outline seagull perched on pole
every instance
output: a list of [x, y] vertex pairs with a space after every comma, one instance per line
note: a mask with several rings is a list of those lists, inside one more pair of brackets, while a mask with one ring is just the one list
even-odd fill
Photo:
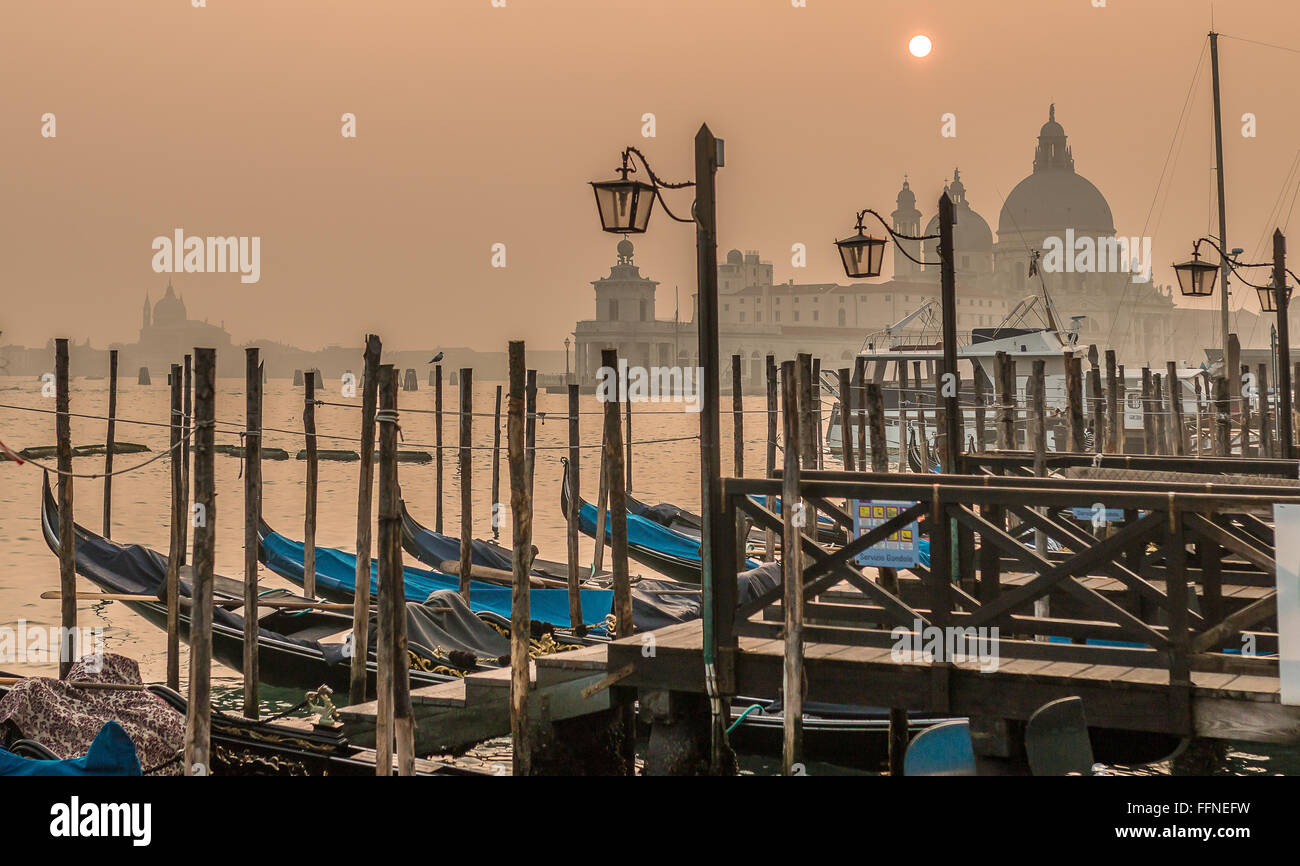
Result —
[[440, 351], [427, 363], [436, 363], [440, 361], [444, 358], [444, 351]]

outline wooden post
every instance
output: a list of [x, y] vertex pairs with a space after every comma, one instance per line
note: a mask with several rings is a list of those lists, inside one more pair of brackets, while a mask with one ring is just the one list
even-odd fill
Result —
[[1065, 359], [1068, 434], [1068, 447], [1071, 452], [1085, 452], [1085, 430], [1083, 406], [1081, 360], [1072, 354]]
[[61, 631], [59, 659], [59, 677], [65, 680], [73, 663], [77, 620], [75, 562], [74, 501], [70, 409], [69, 341], [65, 337], [56, 339], [56, 431], [58, 470], [59, 542], [61, 609]]
[[[530, 673], [529, 668], [530, 614], [529, 577], [532, 555], [532, 501], [528, 459], [525, 448], [525, 431], [528, 400], [525, 369], [525, 349], [523, 341], [510, 341], [508, 351], [510, 392], [508, 407], [508, 441], [511, 487], [513, 566], [511, 637], [510, 715], [512, 740], [512, 768], [515, 776], [525, 776], [531, 774], [532, 734], [529, 723], [529, 703]], [[619, 420], [615, 414], [615, 428]]]
[[1237, 334], [1229, 333], [1227, 337], [1226, 361], [1225, 374], [1228, 379], [1230, 407], [1230, 415], [1232, 408], [1236, 408], [1241, 396], [1241, 383], [1237, 373], [1241, 369], [1240, 356], [1240, 342]]
[[998, 373], [997, 388], [998, 411], [997, 416], [997, 443], [1000, 450], [1015, 450], [1018, 443], [1015, 424], [1016, 418], [1016, 384], [1014, 362], [1006, 352], [1000, 351], [995, 355]]
[[460, 401], [459, 406], [460, 419], [459, 436], [459, 465], [461, 501], [460, 508], [460, 579], [459, 590], [465, 601], [469, 602], [472, 547], [472, 390], [473, 368], [460, 368], [459, 375]]
[[379, 574], [381, 585], [387, 590], [388, 634], [392, 644], [390, 652], [392, 699], [392, 729], [396, 744], [398, 775], [414, 776], [414, 719], [410, 693], [406, 607], [401, 547], [402, 513], [397, 459], [398, 379], [396, 368], [390, 368], [389, 375], [381, 375], [380, 390], [381, 426], [379, 432], [380, 447], [379, 508]]
[[190, 676], [185, 743], [185, 774], [190, 775], [209, 775], [211, 770], [210, 749], [211, 676], [216, 500], [214, 469], [215, 369], [215, 349], [199, 348], [195, 350], [194, 485], [194, 507], [193, 582], [190, 607]]
[[181, 365], [175, 363], [171, 366], [170, 444], [169, 456], [171, 488], [170, 540], [165, 588], [167, 608], [167, 642], [166, 683], [169, 688], [179, 692], [179, 610], [180, 606], [179, 573], [183, 558], [181, 549], [184, 543], [183, 525], [187, 518], [187, 505], [184, 498], [182, 443], [183, 427], [182, 391], [183, 383]]
[[1164, 383], [1164, 376], [1160, 373], [1151, 373], [1151, 392], [1152, 406], [1156, 420], [1156, 454], [1169, 454], [1169, 425], [1165, 416], [1165, 390], [1161, 387]]
[[491, 499], [492, 503], [492, 530], [494, 539], [499, 538], [499, 530], [500, 480], [501, 411], [502, 395], [502, 385], [497, 385], [495, 391], [494, 425], [493, 442]]
[[1269, 458], [1275, 457], [1276, 453], [1273, 442], [1268, 382], [1268, 365], [1261, 363], [1258, 367], [1257, 384], [1259, 404], [1259, 437], [1263, 456]]
[[315, 541], [317, 518], [318, 472], [318, 454], [316, 436], [315, 411], [316, 401], [315, 394], [316, 374], [309, 372], [304, 379], [304, 391], [305, 397], [303, 418], [307, 457], [304, 524], [304, 592], [307, 597], [314, 598], [316, 577], [315, 560]]
[[[767, 392], [767, 428], [766, 475], [769, 479], [775, 477], [778, 415], [778, 374], [774, 356], [770, 354], [766, 356]], [[766, 561], [775, 562], [775, 550], [776, 534], [774, 530], [766, 529], [764, 535]], [[765, 498], [765, 506], [770, 512], [775, 510], [775, 497], [768, 494]]]
[[[391, 776], [392, 772], [395, 738], [394, 673], [399, 661], [395, 656], [397, 642], [394, 632], [394, 608], [397, 602], [388, 546], [390, 529], [389, 517], [394, 507], [397, 491], [386, 471], [389, 463], [396, 463], [387, 453], [396, 449], [396, 426], [390, 413], [394, 408], [398, 372], [392, 364], [381, 364], [377, 374], [379, 409], [375, 417], [378, 428], [380, 472], [379, 485], [379, 524], [377, 584], [378, 592], [378, 606], [376, 644], [377, 665], [376, 678], [377, 713], [376, 718], [376, 776]], [[355, 652], [365, 652], [367, 648], [357, 647]]]
[[981, 452], [985, 451], [986, 403], [984, 375], [976, 363], [973, 379], [974, 386], [975, 408], [976, 443], [974, 450]]
[[632, 402], [628, 399], [625, 403], [625, 436], [626, 440], [624, 449], [625, 455], [626, 481], [626, 493], [630, 495], [632, 491], [633, 470], [632, 447]]
[[821, 402], [821, 359], [814, 357], [812, 361], [812, 375], [811, 388], [812, 402], [810, 408], [810, 420], [813, 425], [813, 440], [812, 451], [804, 456], [810, 466], [819, 470], [823, 467], [823, 442]]
[[1238, 388], [1240, 395], [1240, 422], [1237, 426], [1240, 431], [1240, 452], [1243, 457], [1255, 457], [1253, 444], [1251, 440], [1251, 401], [1247, 390], [1244, 386], [1250, 373], [1249, 365], [1240, 365], [1240, 381]]
[[733, 354], [731, 361], [732, 387], [733, 434], [734, 473], [736, 477], [743, 477], [744, 471], [743, 396], [741, 386], [741, 358], [740, 354]]
[[898, 373], [898, 436], [899, 445], [898, 454], [898, 473], [906, 472], [908, 468], [907, 452], [909, 428], [908, 409], [908, 370], [906, 361], [897, 361], [896, 366]]
[[855, 356], [855, 379], [858, 384], [855, 390], [856, 397], [852, 404], [856, 407], [856, 425], [858, 438], [857, 449], [858, 453], [857, 464], [865, 469], [868, 463], [867, 419], [865, 409], [865, 391], [867, 372], [866, 359], [860, 356]]
[[[372, 508], [374, 474], [375, 419], [380, 372], [381, 342], [379, 337], [372, 334], [365, 339], [360, 441], [360, 464], [357, 518], [357, 550], [354, 592], [352, 647], [349, 696], [352, 704], [364, 703], [367, 699], [371, 572]], [[439, 367], [437, 394], [441, 394], [441, 375]]]
[[[883, 473], [889, 471], [884, 405], [880, 385], [873, 383], [865, 387], [865, 412], [870, 422], [872, 472]], [[903, 776], [903, 762], [909, 738], [908, 718], [906, 709], [891, 708], [889, 715], [889, 738], [888, 753], [889, 771], [892, 776]], [[878, 579], [882, 588], [896, 596], [900, 593], [896, 569], [878, 568]]]
[[852, 414], [851, 371], [848, 367], [839, 369], [840, 412], [843, 467], [845, 471], [855, 471]]
[[1104, 453], [1107, 434], [1106, 413], [1107, 406], [1103, 396], [1101, 380], [1102, 373], [1098, 367], [1094, 366], [1088, 372], [1090, 398], [1092, 402], [1093, 436], [1093, 452], [1098, 453]]
[[599, 457], [599, 468], [593, 557], [591, 567], [591, 574], [594, 578], [604, 567], [604, 552], [609, 532], [608, 505], [608, 493], [609, 487], [607, 471], [608, 465], [606, 454], [610, 446], [607, 437], [607, 426], [602, 422], [602, 442]]
[[444, 469], [443, 436], [443, 382], [442, 367], [439, 363], [435, 368], [435, 433], [436, 467], [435, 512], [435, 530], [440, 534], [444, 532], [443, 511]]
[[1196, 429], [1194, 442], [1195, 456], [1202, 456], [1203, 440], [1205, 435], [1204, 422], [1205, 413], [1203, 404], [1202, 381], [1203, 375], [1198, 373], [1193, 379], [1195, 391], [1196, 415]]
[[[790, 444], [807, 437], [807, 430], [801, 438], [799, 398], [811, 389], [800, 380], [806, 367], [801, 356], [800, 373], [796, 373], [796, 363], [783, 362], [783, 406], [785, 447], [782, 486], [784, 650], [782, 685], [784, 723], [782, 771], [784, 775], [794, 775], [799, 772], [803, 748], [802, 712], [803, 704], [803, 593], [801, 527], [798, 519], [800, 496], [800, 465], [799, 450]], [[816, 534], [815, 522], [811, 531]]]
[[926, 390], [922, 373], [921, 362], [913, 362], [913, 375], [917, 400], [918, 438], [918, 444], [924, 470], [928, 472], [932, 463], [930, 451], [927, 424], [927, 415], [924, 402]]
[[578, 384], [568, 384], [569, 461], [568, 467], [570, 496], [567, 523], [568, 591], [571, 627], [576, 630], [584, 630], [581, 602], [578, 558], [579, 554], [579, 510], [581, 447], [580, 440], [580, 390]]
[[113, 462], [115, 442], [115, 425], [117, 394], [118, 364], [118, 350], [114, 349], [109, 352], [109, 389], [104, 478], [103, 509], [103, 536], [111, 539], [112, 482], [113, 478]]
[[[798, 399], [793, 405], [798, 406], [799, 414], [797, 430], [799, 434], [796, 440], [800, 456], [800, 466], [816, 467], [817, 433], [815, 377], [816, 362], [808, 353], [800, 353], [797, 358], [798, 371], [796, 379], [799, 389]], [[806, 527], [813, 538], [817, 538], [818, 518], [816, 509], [810, 506], [805, 509]], [[782, 513], [797, 507], [800, 500], [788, 501], [782, 499]], [[783, 555], [788, 555], [789, 550], [783, 546]]]
[[258, 684], [259, 678], [257, 613], [257, 603], [259, 599], [258, 572], [259, 528], [261, 516], [262, 467], [261, 462], [262, 398], [262, 379], [258, 348], [246, 348], [246, 423], [244, 439], [244, 617], [245, 622], [243, 654], [244, 699], [243, 710], [245, 718], [257, 720], [259, 716]]
[[[1032, 395], [1031, 434], [1030, 438], [1033, 454], [1033, 471], [1035, 477], [1044, 477], [1046, 473], [1046, 410], [1045, 387], [1045, 360], [1034, 360], [1032, 366]], [[1049, 599], [1044, 597], [1034, 600], [1033, 610], [1035, 617], [1048, 617], [1050, 613]], [[1047, 558], [1047, 539], [1044, 531], [1035, 530], [1035, 549], [1040, 557]]]
[[1109, 348], [1105, 353], [1106, 375], [1107, 379], [1106, 390], [1108, 423], [1106, 433], [1105, 453], [1112, 454], [1121, 453], [1124, 428], [1123, 402], [1120, 394], [1121, 386], [1117, 373], [1117, 362], [1115, 350]]
[[1171, 453], [1177, 456], [1186, 456], [1188, 452], [1184, 420], [1183, 403], [1183, 393], [1181, 383], [1177, 375], [1175, 362], [1169, 361], [1167, 365], [1166, 379], [1170, 404], [1170, 431]]
[[1228, 377], [1224, 376], [1215, 377], [1213, 394], [1214, 402], [1215, 426], [1215, 456], [1228, 456], [1230, 452], [1231, 417], [1229, 407], [1229, 390]]
[[526, 474], [530, 495], [534, 489], [534, 471], [536, 451], [537, 399], [536, 370], [527, 370], [526, 375], [525, 398], [525, 458]]
[[[623, 452], [620, 425], [619, 400], [625, 397], [622, 387], [618, 387], [612, 400], [607, 400], [604, 407], [604, 458], [610, 514], [611, 557], [614, 597], [613, 608], [618, 638], [630, 637], [634, 632], [633, 603], [630, 588], [628, 564], [627, 509], [623, 472]], [[616, 702], [621, 738], [622, 755], [628, 774], [633, 772], [635, 757], [635, 706], [633, 701]], [[602, 366], [617, 370], [617, 352], [612, 349], [603, 349], [602, 354]]]
[[[611, 555], [614, 589], [614, 608], [619, 638], [632, 635], [632, 601], [630, 592], [627, 553], [627, 511], [623, 472], [623, 454], [620, 425], [620, 401], [624, 396], [621, 386], [612, 399], [607, 401], [604, 406], [605, 432], [604, 458], [606, 465], [605, 473], [608, 486], [608, 506], [610, 515]], [[617, 370], [617, 355], [615, 350], [606, 349], [602, 351], [602, 365]]]
[[1152, 409], [1152, 381], [1151, 370], [1147, 367], [1143, 367], [1141, 377], [1142, 397], [1141, 395], [1143, 427], [1143, 454], [1151, 455], [1156, 453], [1156, 439], [1155, 418]]
[[191, 354], [185, 354], [184, 359], [184, 374], [182, 448], [183, 500], [187, 517], [181, 524], [181, 566], [188, 562], [188, 543], [190, 520], [188, 516], [191, 490], [191, 474], [192, 468], [191, 453], [193, 446], [191, 436], [193, 413], [192, 403], [194, 390], [193, 383], [194, 367]]

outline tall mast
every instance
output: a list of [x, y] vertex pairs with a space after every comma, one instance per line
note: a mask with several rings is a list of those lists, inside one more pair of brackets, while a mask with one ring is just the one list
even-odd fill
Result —
[[[1209, 35], [1212, 66], [1213, 106], [1215, 135], [1219, 241], [1221, 249], [1226, 253], [1231, 250], [1227, 239], [1223, 147], [1218, 50], [1218, 34], [1212, 30]], [[1229, 280], [1230, 270], [1227, 257], [1223, 256], [1221, 264], [1222, 270], [1222, 283], [1220, 321], [1225, 374], [1231, 382], [1238, 374], [1234, 371], [1227, 371], [1229, 324]]]

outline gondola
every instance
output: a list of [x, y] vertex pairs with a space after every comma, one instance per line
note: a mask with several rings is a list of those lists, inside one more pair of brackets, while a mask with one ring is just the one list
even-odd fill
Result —
[[[449, 536], [423, 526], [410, 515], [403, 500], [401, 505], [402, 515], [402, 544], [405, 551], [434, 570], [441, 570], [443, 563], [460, 560], [460, 539]], [[512, 568], [512, 551], [492, 541], [474, 539], [471, 543], [471, 564], [509, 572]], [[563, 581], [568, 579], [567, 563], [534, 558], [530, 572], [535, 575]], [[596, 577], [609, 574], [604, 571]]]
[[[315, 549], [315, 589], [322, 597], [337, 601], [350, 602], [355, 594], [356, 554], [318, 545]], [[259, 559], [271, 571], [300, 587], [304, 581], [304, 548], [302, 543], [275, 531], [263, 520], [259, 527]], [[476, 614], [490, 614], [509, 624], [512, 606], [512, 587], [471, 579], [469, 607]], [[420, 603], [432, 593], [441, 590], [459, 591], [459, 577], [441, 572], [404, 565], [403, 572], [405, 596], [408, 602]], [[550, 623], [569, 623], [568, 589], [534, 588], [530, 590], [530, 612], [532, 620]], [[584, 618], [589, 627], [601, 626], [612, 607], [612, 590], [597, 588], [580, 589]], [[372, 558], [370, 572], [370, 596], [376, 599], [378, 591], [378, 561]], [[509, 572], [511, 565], [508, 556], [504, 563], [493, 567]]]
[[[259, 671], [261, 681], [274, 686], [309, 689], [326, 683], [337, 691], [348, 690], [351, 664], [346, 639], [352, 629], [351, 615], [319, 610], [294, 611], [266, 607], [258, 622]], [[446, 682], [463, 676], [464, 669], [450, 661], [451, 649], [474, 654], [468, 665], [489, 664], [505, 652], [490, 655], [478, 649], [484, 645], [505, 646], [499, 631], [483, 619], [468, 615], [468, 610], [451, 610], [458, 602], [441, 594], [432, 605], [407, 605], [412, 687]], [[128, 601], [122, 603], [161, 629], [167, 626], [167, 604], [163, 598], [167, 569], [167, 556], [144, 546], [118, 544], [75, 524], [75, 571], [106, 592], [159, 597], [157, 601]], [[242, 669], [245, 617], [221, 607], [214, 607], [212, 629], [213, 658], [235, 669]], [[58, 553], [60, 514], [46, 475], [43, 486], [42, 523], [44, 537], [51, 550]], [[214, 598], [221, 600], [243, 600], [243, 582], [216, 575], [213, 584]], [[189, 630], [188, 606], [180, 605], [180, 636], [187, 638]], [[283, 589], [263, 593], [263, 599], [298, 599]], [[366, 665], [373, 688], [377, 662], [372, 648]], [[191, 581], [182, 576], [181, 589], [183, 597], [191, 594]], [[498, 625], [508, 626], [508, 619], [498, 617]]]
[[[651, 519], [628, 512], [627, 519], [628, 557], [674, 580], [699, 584], [701, 577], [701, 540], [673, 530]], [[579, 528], [587, 536], [595, 538], [597, 516], [595, 507], [579, 497]], [[565, 470], [561, 488], [561, 512], [566, 516], [569, 512], [570, 493], [567, 458], [560, 458]], [[745, 569], [758, 568], [758, 562], [746, 561]], [[605, 535], [608, 540], [611, 530], [607, 517]]]
[[[651, 520], [674, 531], [698, 540], [701, 536], [702, 522], [700, 516], [669, 503], [649, 504], [628, 495], [627, 508], [630, 514]], [[828, 515], [818, 514], [818, 538], [821, 543], [843, 545], [847, 541], [845, 532]], [[752, 528], [748, 540], [750, 544], [759, 545], [765, 543], [765, 534], [762, 529]], [[762, 503], [762, 497], [751, 497], [755, 502]], [[779, 497], [776, 501], [779, 515]]]

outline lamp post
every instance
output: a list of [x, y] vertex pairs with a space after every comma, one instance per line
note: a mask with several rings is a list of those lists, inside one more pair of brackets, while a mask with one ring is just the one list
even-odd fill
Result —
[[962, 444], [959, 431], [959, 379], [957, 371], [957, 340], [953, 228], [954, 224], [953, 204], [946, 191], [939, 199], [939, 215], [940, 231], [938, 235], [912, 236], [897, 232], [873, 209], [864, 209], [857, 214], [856, 234], [836, 242], [846, 274], [851, 279], [875, 278], [881, 275], [884, 249], [888, 241], [864, 233], [863, 218], [869, 214], [877, 219], [893, 239], [919, 241], [938, 240], [939, 262], [923, 262], [914, 257], [899, 243], [895, 248], [918, 265], [940, 265], [941, 272], [942, 339], [944, 374], [939, 380], [945, 415], [942, 470], [949, 474], [957, 472]]
[[[1278, 367], [1276, 379], [1278, 388], [1278, 430], [1281, 458], [1294, 459], [1292, 403], [1288, 313], [1290, 289], [1286, 282], [1286, 276], [1297, 277], [1286, 268], [1286, 241], [1281, 229], [1276, 229], [1273, 236], [1273, 261], [1269, 263], [1242, 263], [1232, 254], [1227, 254], [1209, 237], [1195, 241], [1192, 259], [1174, 266], [1182, 295], [1194, 297], [1206, 297], [1213, 294], [1215, 280], [1219, 267], [1199, 260], [1199, 245], [1206, 242], [1219, 253], [1225, 274], [1232, 271], [1243, 284], [1256, 290], [1263, 311], [1276, 313]], [[1272, 285], [1258, 285], [1247, 280], [1239, 272], [1243, 269], [1267, 267], [1273, 268]], [[1236, 375], [1240, 373], [1226, 370], [1227, 356], [1225, 352], [1225, 374]]]
[[570, 380], [570, 358], [569, 351], [571, 343], [567, 335], [564, 340], [566, 369], [565, 376], [565, 385], [569, 384]]
[[[697, 258], [699, 363], [702, 369], [703, 406], [700, 413], [702, 617], [705, 682], [712, 712], [710, 770], [719, 774], [725, 765], [727, 717], [723, 697], [732, 686], [735, 639], [733, 625], [736, 596], [736, 549], [733, 526], [726, 525], [721, 492], [720, 405], [715, 174], [724, 165], [722, 140], [715, 137], [705, 123], [695, 137], [695, 182], [669, 183], [655, 176], [644, 155], [634, 146], [623, 150], [619, 179], [592, 183], [603, 230], [614, 233], [645, 233], [656, 198], [672, 220], [696, 224]], [[696, 187], [691, 219], [677, 217], [663, 200], [662, 190], [692, 187]], [[639, 161], [651, 183], [629, 179]]]

